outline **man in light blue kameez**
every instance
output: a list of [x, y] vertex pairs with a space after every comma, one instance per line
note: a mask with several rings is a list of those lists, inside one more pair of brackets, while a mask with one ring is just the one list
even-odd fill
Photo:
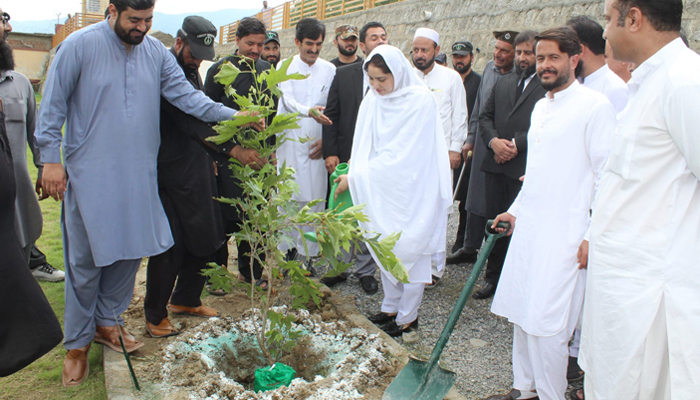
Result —
[[[176, 61], [158, 40], [146, 35], [151, 26], [155, 0], [110, 0], [109, 19], [71, 34], [61, 45], [50, 68], [35, 134], [44, 164], [44, 188], [54, 199], [64, 199], [62, 219], [66, 276], [65, 305], [65, 346], [68, 351], [64, 364], [63, 384], [69, 386], [81, 384], [88, 374], [87, 354], [92, 340], [120, 351], [119, 331], [123, 332], [127, 353], [144, 346], [125, 330], [120, 314], [127, 309], [133, 293], [135, 277], [141, 258], [162, 253], [174, 244], [169, 225], [158, 195], [156, 163], [160, 140], [159, 124], [161, 95], [176, 107], [202, 120], [212, 122], [230, 119], [236, 112], [210, 100], [188, 82]], [[64, 168], [61, 164], [61, 129], [64, 123], [63, 150]]]

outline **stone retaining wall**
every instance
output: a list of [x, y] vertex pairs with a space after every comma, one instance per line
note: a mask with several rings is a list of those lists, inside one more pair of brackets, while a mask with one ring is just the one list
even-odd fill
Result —
[[[604, 1], [577, 0], [416, 0], [410, 0], [325, 20], [328, 36], [321, 58], [329, 60], [337, 56], [337, 50], [333, 46], [331, 39], [336, 26], [344, 24], [353, 24], [359, 27], [370, 21], [379, 21], [386, 26], [390, 42], [401, 49], [408, 56], [415, 29], [421, 27], [427, 27], [437, 30], [441, 36], [440, 43], [444, 50], [448, 51], [452, 43], [463, 38], [472, 42], [481, 51], [474, 68], [480, 72], [491, 57], [492, 46], [495, 42], [491, 31], [508, 29], [517, 30], [532, 29], [540, 31], [550, 27], [562, 25], [572, 15], [584, 14], [592, 17], [603, 23], [603, 9]], [[684, 5], [683, 26], [688, 34], [692, 48], [696, 51], [700, 50], [700, 0], [685, 0]], [[282, 47], [282, 58], [296, 54], [297, 50], [294, 44], [294, 28], [279, 31]], [[216, 50], [221, 54], [229, 54], [235, 49], [235, 45], [223, 45]], [[430, 20], [425, 22], [422, 18], [422, 11], [432, 12]]]

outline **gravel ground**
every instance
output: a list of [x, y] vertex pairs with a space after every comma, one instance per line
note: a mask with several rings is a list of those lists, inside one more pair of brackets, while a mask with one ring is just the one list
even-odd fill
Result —
[[[456, 389], [468, 399], [480, 399], [496, 393], [506, 393], [512, 385], [511, 351], [512, 343], [512, 327], [505, 318], [498, 317], [490, 312], [491, 299], [485, 300], [476, 300], [470, 298], [443, 352], [442, 359], [446, 366], [457, 373]], [[425, 290], [422, 304], [419, 310], [419, 335], [420, 339], [418, 343], [403, 343], [402, 338], [396, 338], [409, 350], [425, 357], [429, 356], [472, 269], [473, 264], [458, 264], [448, 266], [437, 287], [430, 290]], [[380, 289], [376, 294], [368, 295], [362, 289], [358, 280], [353, 275], [346, 281], [336, 285], [332, 289], [340, 294], [354, 296], [355, 304], [359, 310], [368, 316], [380, 311], [380, 307], [383, 296], [379, 271], [374, 274], [380, 282]], [[449, 219], [447, 233], [447, 249], [448, 255], [455, 238], [458, 221], [458, 213], [453, 213]], [[482, 282], [481, 278], [474, 289], [477, 290]]]
[[[476, 300], [470, 297], [442, 355], [442, 361], [450, 369], [457, 373], [455, 388], [468, 399], [478, 400], [497, 393], [507, 393], [512, 386], [512, 337], [513, 329], [506, 319], [490, 313], [491, 299]], [[422, 304], [419, 310], [419, 340], [415, 343], [407, 343], [398, 337], [398, 342], [417, 355], [429, 356], [472, 269], [472, 264], [448, 265], [446, 271], [436, 288], [425, 291]], [[336, 285], [331, 289], [343, 295], [353, 296], [357, 308], [367, 316], [379, 312], [383, 294], [378, 270], [374, 275], [380, 282], [380, 289], [376, 294], [368, 295], [363, 291], [358, 280], [353, 275], [346, 281]], [[447, 252], [449, 253], [455, 237], [458, 223], [458, 213], [453, 213], [449, 219], [447, 233]], [[483, 270], [482, 275], [473, 290], [477, 290], [483, 282]]]

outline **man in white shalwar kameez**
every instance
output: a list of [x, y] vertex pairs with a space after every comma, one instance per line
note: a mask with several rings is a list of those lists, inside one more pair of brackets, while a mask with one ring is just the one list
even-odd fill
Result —
[[[299, 73], [309, 76], [304, 80], [291, 80], [280, 84], [279, 88], [283, 93], [279, 103], [279, 113], [299, 113], [303, 119], [299, 122], [300, 128], [286, 131], [286, 138], [291, 139], [283, 143], [277, 151], [278, 165], [284, 164], [295, 169], [294, 177], [300, 189], [292, 198], [302, 207], [312, 200], [325, 198], [328, 185], [328, 177], [322, 152], [322, 125], [330, 125], [331, 121], [321, 113], [325, 108], [331, 84], [335, 75], [336, 67], [329, 62], [319, 58], [320, 53], [325, 36], [325, 26], [316, 19], [306, 18], [299, 21], [296, 28], [295, 42], [299, 50], [299, 54], [295, 55], [288, 70], [288, 74]], [[307, 254], [299, 232], [295, 231], [291, 233], [295, 243], [282, 242], [280, 248], [284, 250], [297, 249], [303, 256], [315, 256], [319, 248], [317, 243], [306, 242]], [[312, 207], [311, 212], [318, 212], [324, 210], [325, 202]], [[312, 230], [309, 226], [303, 230]]]
[[[435, 58], [440, 51], [438, 32], [427, 28], [417, 28], [412, 45], [412, 58], [416, 74], [430, 90], [437, 102], [439, 117], [442, 126], [449, 157], [451, 169], [458, 168], [462, 159], [461, 148], [467, 136], [468, 118], [466, 95], [462, 79], [456, 71], [435, 63]], [[427, 288], [435, 287], [439, 279], [443, 276], [445, 269], [445, 251], [441, 249], [439, 253], [435, 255], [432, 270], [432, 282]]]
[[[606, 63], [606, 41], [603, 37], [604, 29], [599, 23], [587, 16], [577, 15], [567, 20], [567, 25], [576, 31], [582, 46], [581, 61], [582, 65], [577, 68], [579, 82], [585, 87], [592, 89], [605, 95], [613, 105], [617, 113], [621, 112], [627, 104], [628, 92], [626, 83], [610, 69]], [[581, 331], [581, 320], [577, 325], [569, 351], [570, 355], [567, 378], [572, 381], [583, 379], [583, 373], [578, 363], [578, 356], [580, 347]]]
[[606, 35], [616, 59], [637, 65], [629, 82], [630, 101], [621, 115], [618, 128], [613, 137], [610, 158], [603, 175], [590, 229], [589, 278], [584, 309], [580, 363], [586, 373], [585, 395], [588, 400], [640, 400], [697, 399], [700, 386], [700, 214], [700, 88], [700, 56], [686, 47], [679, 37], [683, 4], [681, 0], [608, 0], [605, 5]]
[[570, 27], [546, 30], [536, 37], [537, 70], [543, 87], [548, 90], [546, 97], [538, 102], [533, 111], [528, 137], [528, 157], [524, 185], [513, 204], [506, 213], [498, 215], [496, 221], [509, 221], [515, 228], [491, 310], [514, 324], [513, 351], [514, 389], [506, 395], [490, 396], [488, 400], [503, 400], [522, 399], [563, 400], [567, 387], [566, 370], [568, 359], [568, 344], [580, 315], [585, 287], [585, 263], [579, 264], [578, 252], [587, 250], [587, 243], [584, 239], [589, 223], [591, 207], [609, 150], [608, 144], [616, 123], [614, 106], [603, 95], [580, 85], [575, 78], [574, 71], [579, 60], [580, 43], [576, 34]]
[[576, 31], [582, 46], [581, 65], [578, 69], [578, 79], [582, 85], [605, 95], [613, 105], [617, 113], [621, 112], [625, 107], [628, 99], [628, 92], [626, 83], [607, 66], [605, 52], [607, 43], [603, 37], [603, 28], [598, 22], [587, 16], [577, 15], [567, 20], [567, 25]]

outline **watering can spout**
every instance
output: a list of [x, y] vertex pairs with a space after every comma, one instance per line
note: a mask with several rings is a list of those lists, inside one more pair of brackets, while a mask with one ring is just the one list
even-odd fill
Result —
[[[337, 199], [334, 197], [339, 183], [334, 182], [339, 176], [347, 174], [349, 170], [349, 164], [345, 163], [340, 163], [336, 168], [336, 169], [330, 176], [329, 180], [330, 187], [331, 187], [327, 204], [328, 205], [327, 209], [339, 213], [352, 206], [352, 199], [349, 190], [346, 191], [338, 195]], [[315, 243], [318, 243], [317, 232], [306, 232], [304, 235], [305, 239]]]

